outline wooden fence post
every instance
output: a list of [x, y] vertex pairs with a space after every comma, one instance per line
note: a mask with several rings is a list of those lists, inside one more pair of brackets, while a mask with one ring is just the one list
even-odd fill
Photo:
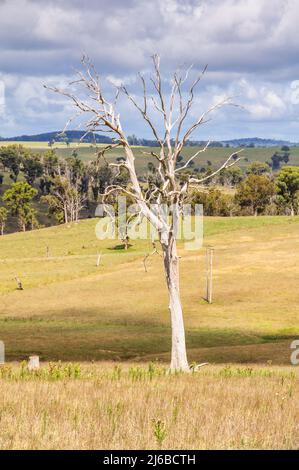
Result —
[[39, 356], [34, 355], [36, 356], [30, 356], [29, 359], [28, 364], [28, 368], [31, 372], [31, 370], [35, 370], [39, 369], [40, 365], [39, 358]]
[[213, 283], [213, 260], [214, 248], [210, 247], [207, 247], [206, 250], [206, 301], [211, 304], [212, 303]]
[[97, 267], [101, 266], [100, 265], [102, 253], [99, 253], [97, 257], [96, 266]]

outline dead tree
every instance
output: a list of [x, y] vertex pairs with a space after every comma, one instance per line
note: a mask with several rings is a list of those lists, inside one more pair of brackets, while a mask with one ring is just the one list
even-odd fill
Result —
[[[105, 189], [104, 200], [112, 194], [119, 193], [125, 194], [137, 204], [141, 215], [151, 223], [157, 231], [162, 253], [167, 287], [169, 295], [169, 305], [172, 331], [171, 370], [189, 371], [186, 351], [184, 323], [179, 285], [179, 258], [177, 252], [175, 225], [177, 215], [181, 213], [183, 205], [187, 198], [190, 185], [202, 183], [218, 174], [221, 170], [234, 164], [239, 160], [234, 158], [236, 152], [229, 156], [221, 166], [211, 174], [202, 178], [196, 178], [191, 175], [180, 177], [182, 171], [209, 146], [209, 142], [201, 149], [194, 152], [183, 166], [177, 167], [177, 160], [184, 146], [196, 130], [208, 121], [212, 112], [227, 104], [232, 104], [230, 98], [225, 99], [203, 112], [190, 124], [190, 111], [194, 102], [195, 92], [206, 70], [206, 67], [184, 91], [189, 82], [190, 68], [184, 74], [177, 72], [172, 76], [169, 98], [163, 88], [159, 56], [153, 55], [153, 75], [148, 80], [140, 74], [142, 93], [141, 103], [132, 95], [124, 85], [117, 88], [115, 99], [110, 100], [104, 93], [100, 78], [93, 65], [85, 56], [82, 60], [83, 69], [78, 72], [78, 80], [69, 84], [67, 89], [48, 87], [53, 91], [71, 99], [77, 113], [69, 119], [67, 126], [77, 115], [86, 115], [86, 134], [100, 131], [111, 133], [115, 139], [114, 143], [107, 146], [103, 151], [118, 147], [124, 150], [124, 161], [110, 165], [120, 168], [125, 168], [128, 172], [131, 184], [125, 189], [118, 185], [110, 185]], [[117, 109], [117, 100], [120, 93], [126, 95], [150, 129], [158, 145], [157, 151], [143, 152], [156, 159], [156, 180], [148, 187], [140, 182], [136, 171], [134, 149], [130, 144], [121, 124], [121, 119]], [[152, 209], [152, 203], [159, 209], [163, 203], [172, 208], [172, 214], [168, 220], [158, 211]], [[161, 118], [160, 125], [155, 124], [152, 111]], [[162, 125], [164, 131], [158, 132]]]
[[23, 286], [22, 282], [18, 276], [15, 276], [15, 280], [17, 284], [17, 290], [23, 290]]
[[146, 254], [143, 260], [143, 263], [144, 267], [146, 273], [147, 271], [147, 261], [149, 257], [154, 255], [156, 254], [160, 255], [160, 254], [157, 248], [155, 241], [153, 241], [152, 244], [153, 248], [152, 252]]
[[207, 247], [206, 250], [206, 301], [211, 304], [212, 303], [212, 299], [213, 275], [213, 257], [214, 251], [213, 247]]

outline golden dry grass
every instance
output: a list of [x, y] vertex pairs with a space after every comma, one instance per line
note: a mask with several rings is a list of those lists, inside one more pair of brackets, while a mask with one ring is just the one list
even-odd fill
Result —
[[[101, 363], [74, 369], [75, 366], [58, 365], [44, 368], [43, 377], [35, 377], [14, 366], [10, 377], [7, 371], [1, 379], [0, 412], [1, 420], [0, 449], [225, 449], [298, 449], [299, 435], [298, 371], [293, 367], [265, 367], [209, 366], [194, 374], [170, 376], [159, 366], [130, 364], [121, 369], [108, 363]], [[163, 432], [157, 432], [158, 422]]]
[[[222, 363], [208, 366], [195, 374], [167, 376], [165, 366], [145, 363], [157, 359], [169, 361], [170, 333], [167, 298], [160, 256], [149, 260], [148, 273], [144, 273], [142, 259], [148, 248], [148, 242], [136, 242], [127, 254], [113, 250], [114, 242], [98, 242], [94, 235], [95, 220], [83, 221], [77, 225], [57, 227], [23, 234], [7, 235], [0, 240], [0, 314], [1, 340], [5, 340], [7, 360], [21, 359], [33, 353], [41, 355], [42, 360], [90, 361], [95, 360], [135, 361], [132, 363], [93, 363], [43, 365], [41, 372], [29, 374], [25, 368], [15, 364], [0, 367], [0, 449], [299, 449], [298, 368], [290, 366], [290, 343], [299, 333], [298, 311], [299, 245], [299, 218], [275, 217], [247, 218], [205, 218], [205, 244], [215, 245], [214, 286], [215, 297], [212, 306], [202, 300], [204, 289], [204, 250], [188, 253], [180, 243], [182, 296], [185, 314], [189, 361]], [[16, 271], [24, 283], [25, 291], [16, 291], [13, 278]], [[100, 268], [95, 267], [96, 252], [103, 251], [103, 262]], [[53, 256], [46, 260], [44, 248], [49, 245]]]
[[[144, 273], [142, 260], [149, 247], [149, 242], [139, 241], [126, 253], [111, 249], [116, 241], [98, 241], [94, 234], [95, 220], [81, 221], [78, 225], [54, 227], [37, 231], [4, 236], [0, 241], [0, 315], [1, 339], [6, 342], [7, 359], [21, 359], [33, 353], [39, 354], [44, 360], [149, 360], [157, 358], [169, 360], [170, 336], [168, 304], [161, 258], [156, 255], [148, 261], [148, 273]], [[299, 267], [299, 218], [277, 217], [205, 218], [205, 244], [213, 244], [215, 248], [214, 271], [214, 303], [210, 306], [202, 299], [205, 285], [203, 248], [197, 252], [185, 251], [180, 243], [182, 295], [187, 333], [188, 354], [191, 360], [217, 362], [254, 362], [265, 363], [270, 360], [277, 364], [289, 364], [290, 342], [299, 335], [299, 293], [298, 289]], [[25, 290], [16, 292], [14, 277], [16, 272], [23, 281]], [[103, 250], [103, 261], [100, 268], [95, 267], [96, 253]], [[46, 245], [50, 246], [53, 258], [45, 258]]]

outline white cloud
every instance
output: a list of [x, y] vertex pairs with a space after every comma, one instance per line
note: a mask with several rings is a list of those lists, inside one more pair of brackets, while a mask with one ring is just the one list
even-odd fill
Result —
[[[157, 52], [162, 56], [162, 67], [165, 74], [179, 66], [194, 63], [195, 70], [200, 70], [205, 63], [209, 63], [209, 72], [201, 87], [201, 93], [195, 113], [221, 96], [232, 95], [245, 107], [245, 111], [228, 109], [220, 112], [218, 119], [224, 131], [243, 134], [251, 130], [256, 122], [255, 134], [261, 135], [268, 130], [266, 122], [272, 121], [272, 129], [295, 134], [298, 106], [292, 97], [296, 91], [291, 89], [290, 83], [299, 79], [297, 28], [299, 20], [298, 0], [207, 0], [115, 0], [91, 0], [85, 4], [77, 0], [13, 0], [0, 3], [0, 70], [5, 77], [6, 95], [6, 122], [2, 116], [0, 133], [18, 131], [34, 132], [46, 126], [50, 129], [61, 123], [67, 109], [62, 101], [49, 97], [40, 84], [48, 79], [62, 81], [72, 73], [72, 67], [77, 67], [81, 53], [86, 52], [94, 59], [97, 69], [114, 84], [126, 83], [138, 94], [135, 76], [138, 70], [148, 70], [150, 54]], [[129, 112], [125, 115], [132, 119], [128, 127], [137, 134], [142, 132], [135, 118]], [[220, 132], [219, 126], [212, 124], [211, 131]]]

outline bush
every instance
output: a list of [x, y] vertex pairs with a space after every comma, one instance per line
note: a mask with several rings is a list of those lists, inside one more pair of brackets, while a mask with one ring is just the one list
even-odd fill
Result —
[[225, 194], [221, 191], [217, 189], [211, 189], [206, 192], [195, 191], [191, 196], [191, 203], [194, 209], [195, 204], [203, 204], [203, 209], [204, 215], [211, 216], [230, 216], [237, 215], [238, 211], [238, 208], [234, 201], [234, 197], [229, 194]]

